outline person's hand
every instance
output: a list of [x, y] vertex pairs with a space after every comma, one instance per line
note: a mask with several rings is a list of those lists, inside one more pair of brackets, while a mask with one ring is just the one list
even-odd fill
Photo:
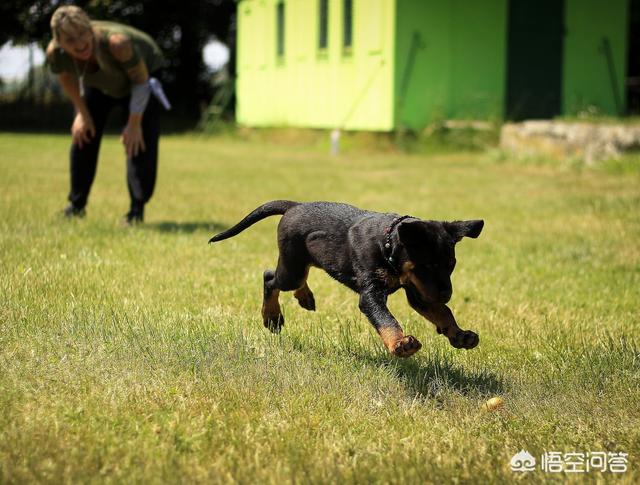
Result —
[[134, 157], [146, 149], [140, 124], [130, 121], [126, 126], [122, 134], [121, 140], [125, 148], [125, 151], [128, 157]]
[[80, 113], [77, 113], [71, 128], [72, 139], [74, 144], [78, 145], [80, 148], [89, 143], [96, 133], [95, 127], [91, 116], [87, 115], [85, 116]]

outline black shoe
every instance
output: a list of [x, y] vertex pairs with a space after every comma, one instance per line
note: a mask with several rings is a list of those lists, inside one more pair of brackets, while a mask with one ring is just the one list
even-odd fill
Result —
[[85, 208], [79, 208], [73, 205], [74, 204], [69, 204], [62, 212], [63, 216], [68, 219], [81, 218], [85, 217], [86, 213]]
[[144, 223], [143, 222], [143, 214], [142, 212], [138, 212], [130, 211], [124, 216], [123, 221], [123, 225], [128, 226], [132, 226], [136, 225]]

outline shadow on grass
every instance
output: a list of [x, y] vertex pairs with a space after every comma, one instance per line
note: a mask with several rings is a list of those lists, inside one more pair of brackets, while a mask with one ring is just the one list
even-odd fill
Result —
[[451, 361], [445, 353], [435, 351], [429, 355], [399, 360], [381, 352], [377, 354], [359, 354], [359, 358], [373, 366], [391, 369], [405, 385], [409, 389], [414, 393], [416, 397], [427, 399], [437, 399], [444, 393], [451, 391], [467, 396], [477, 395], [484, 396], [501, 394], [505, 388], [501, 378], [488, 370], [472, 370]]
[[205, 222], [206, 221], [189, 222], [161, 221], [162, 222], [145, 223], [143, 227], [146, 229], [166, 233], [174, 233], [181, 234], [198, 232], [200, 231], [210, 233], [213, 235], [228, 228], [228, 227], [215, 221]]
[[[451, 391], [467, 396], [478, 395], [482, 396], [499, 394], [504, 391], [504, 384], [502, 378], [483, 366], [466, 366], [456, 360], [450, 349], [444, 349], [436, 347], [424, 348], [414, 356], [406, 359], [393, 357], [380, 347], [372, 351], [367, 348], [362, 347], [351, 339], [348, 332], [343, 341], [348, 342], [346, 351], [356, 355], [361, 360], [377, 368], [384, 368], [393, 372], [404, 385], [408, 389], [412, 391], [416, 397], [428, 399], [436, 399], [444, 393]], [[459, 350], [454, 352], [465, 352]]]
[[419, 359], [395, 360], [391, 362], [387, 359], [379, 358], [375, 359], [381, 366], [385, 363], [392, 366], [401, 380], [415, 392], [417, 396], [428, 398], [437, 397], [442, 391], [452, 390], [463, 395], [479, 394], [484, 395], [493, 395], [503, 393], [504, 387], [501, 378], [486, 370], [471, 370], [450, 361], [445, 354], [435, 353], [428, 355], [427, 359]]
[[297, 349], [306, 352], [312, 351], [320, 355], [339, 354], [347, 355], [373, 368], [382, 368], [392, 372], [416, 397], [427, 399], [437, 399], [443, 394], [451, 391], [467, 396], [484, 396], [501, 394], [505, 387], [502, 378], [486, 368], [476, 366], [466, 366], [455, 361], [453, 355], [447, 350], [435, 348], [428, 349], [424, 348], [417, 354], [407, 359], [392, 357], [374, 341], [364, 344], [355, 341], [350, 334], [350, 324], [341, 326], [343, 332], [340, 338], [341, 345], [336, 349], [329, 336], [322, 333], [321, 326], [315, 327], [307, 338], [301, 339], [293, 337], [288, 341]]

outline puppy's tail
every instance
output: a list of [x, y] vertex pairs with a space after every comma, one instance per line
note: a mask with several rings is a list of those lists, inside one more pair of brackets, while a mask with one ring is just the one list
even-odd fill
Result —
[[209, 243], [217, 242], [234, 236], [246, 229], [257, 222], [265, 218], [276, 215], [281, 215], [291, 208], [299, 204], [298, 202], [283, 200], [274, 200], [266, 203], [258, 207], [245, 217], [237, 224], [229, 229], [214, 236], [209, 240]]

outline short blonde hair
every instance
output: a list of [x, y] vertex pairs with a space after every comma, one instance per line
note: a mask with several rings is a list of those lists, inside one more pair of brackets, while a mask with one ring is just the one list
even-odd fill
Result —
[[90, 30], [91, 26], [90, 19], [86, 12], [82, 8], [71, 5], [66, 5], [58, 8], [53, 14], [51, 18], [50, 24], [53, 35], [56, 40], [59, 38], [59, 33], [60, 29], [67, 25], [71, 25], [76, 29], [83, 31]]

